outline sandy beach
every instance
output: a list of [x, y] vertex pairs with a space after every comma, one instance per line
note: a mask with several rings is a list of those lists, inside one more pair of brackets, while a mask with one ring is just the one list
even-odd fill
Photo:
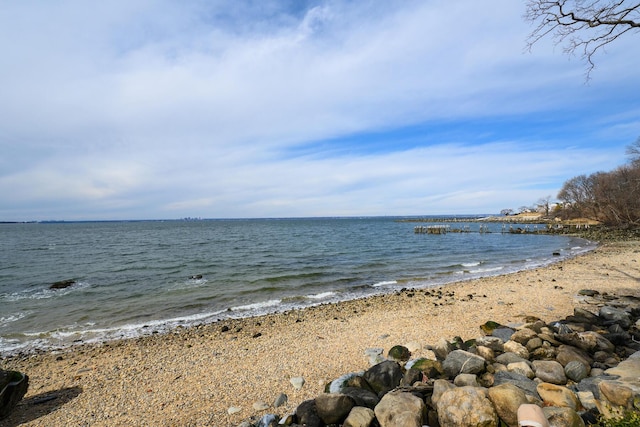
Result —
[[[269, 413], [284, 414], [293, 411], [298, 404], [321, 393], [327, 383], [345, 373], [364, 370], [369, 366], [363, 351], [376, 346], [386, 351], [397, 343], [419, 347], [414, 356], [426, 353], [424, 346], [457, 336], [467, 339], [482, 335], [478, 326], [490, 319], [505, 324], [520, 322], [524, 315], [534, 315], [548, 322], [568, 316], [581, 302], [576, 293], [581, 289], [594, 289], [600, 292], [640, 295], [640, 241], [608, 243], [587, 254], [542, 268], [507, 275], [451, 284], [440, 288], [400, 291], [394, 294], [247, 319], [225, 321], [148, 337], [89, 346], [76, 346], [69, 350], [1, 360], [0, 368], [25, 372], [31, 377], [29, 391], [10, 417], [0, 422], [5, 426], [236, 426], [244, 419]], [[288, 396], [288, 402], [280, 408], [254, 409], [256, 402], [270, 405], [281, 392]], [[303, 377], [306, 384], [298, 391], [290, 384], [291, 377]], [[229, 415], [229, 408], [239, 411]]]

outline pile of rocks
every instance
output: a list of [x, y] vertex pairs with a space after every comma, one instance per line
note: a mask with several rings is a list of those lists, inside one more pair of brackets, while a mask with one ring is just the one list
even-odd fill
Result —
[[340, 425], [344, 427], [483, 426], [517, 426], [516, 411], [521, 403], [534, 403], [542, 406], [551, 426], [582, 426], [594, 423], [600, 414], [610, 417], [629, 410], [637, 410], [640, 403], [640, 342], [640, 301], [632, 297], [614, 297], [594, 291], [580, 291], [582, 302], [590, 304], [593, 310], [576, 308], [573, 316], [548, 324], [534, 317], [526, 318], [522, 324], [504, 326], [490, 321], [481, 326], [485, 336], [466, 341], [456, 336], [452, 341], [443, 340], [427, 348], [428, 357], [412, 359], [409, 345], [392, 347], [384, 359], [382, 349], [370, 349], [366, 352], [371, 366], [364, 372], [347, 374], [328, 384], [324, 393], [299, 405], [293, 414], [282, 416], [268, 414], [259, 419], [243, 421], [241, 427], [266, 427], [278, 425], [317, 427]]

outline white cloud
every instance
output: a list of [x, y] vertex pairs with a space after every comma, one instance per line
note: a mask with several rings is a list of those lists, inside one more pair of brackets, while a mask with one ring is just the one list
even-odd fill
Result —
[[[264, 2], [258, 9], [245, 2], [103, 2], [12, 3], [0, 11], [0, 45], [3, 49], [0, 114], [0, 147], [6, 155], [0, 162], [0, 219], [47, 219], [50, 214], [81, 218], [126, 218], [194, 216], [244, 216], [356, 215], [464, 212], [495, 210], [517, 198], [515, 205], [526, 204], [553, 191], [574, 174], [609, 168], [621, 159], [620, 142], [640, 131], [635, 100], [625, 113], [611, 107], [617, 100], [607, 90], [620, 87], [620, 74], [638, 91], [633, 75], [639, 60], [614, 49], [603, 68], [595, 70], [593, 86], [584, 86], [582, 64], [568, 61], [545, 41], [530, 54], [522, 52], [528, 27], [522, 20], [523, 4], [502, 0], [491, 7], [471, 0], [456, 2], [314, 2], [308, 9], [285, 10], [280, 2]], [[527, 125], [527, 114], [557, 127], [559, 113], [569, 117], [551, 141], [539, 139]], [[428, 129], [401, 145], [394, 130], [418, 124]], [[384, 149], [368, 150], [368, 135], [387, 132]], [[459, 127], [466, 140], [427, 131], [443, 126]], [[497, 126], [484, 136], [473, 133], [483, 119], [491, 119]], [[584, 105], [600, 122], [568, 121], [581, 116]], [[521, 134], [501, 128], [500, 117], [511, 126], [521, 122]], [[580, 129], [572, 140], [566, 140], [570, 128]], [[617, 149], [596, 146], [605, 140]], [[563, 150], [574, 143], [578, 148], [569, 153]], [[623, 40], [623, 50], [634, 46]], [[595, 139], [580, 140], [587, 133]]]

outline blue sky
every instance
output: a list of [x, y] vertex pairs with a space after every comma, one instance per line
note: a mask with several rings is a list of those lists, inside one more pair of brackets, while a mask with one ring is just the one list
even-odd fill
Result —
[[577, 175], [615, 168], [626, 161], [625, 147], [640, 137], [640, 33], [625, 36], [598, 55], [590, 83], [585, 82], [585, 64], [577, 57], [566, 56], [551, 40], [543, 40], [528, 52], [525, 40], [533, 27], [523, 20], [524, 3], [510, 0], [406, 1], [108, 1], [23, 1], [0, 4], [0, 220], [59, 220], [402, 215], [487, 213], [534, 204], [540, 197], [555, 196], [565, 181]]

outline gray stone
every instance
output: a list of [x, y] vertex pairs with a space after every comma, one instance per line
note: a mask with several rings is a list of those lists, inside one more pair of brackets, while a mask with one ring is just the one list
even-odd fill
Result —
[[355, 400], [346, 394], [323, 393], [316, 397], [315, 402], [316, 410], [318, 415], [325, 424], [337, 424], [345, 420], [351, 410], [355, 405]]
[[258, 402], [254, 402], [252, 406], [254, 410], [258, 411], [262, 411], [267, 409], [271, 406], [265, 402], [259, 401]]
[[399, 391], [386, 393], [374, 410], [377, 419], [381, 427], [421, 427], [426, 415], [426, 406], [423, 400], [410, 393]]
[[575, 382], [579, 382], [583, 379], [587, 377], [590, 369], [582, 363], [578, 361], [571, 361], [564, 367], [565, 375], [570, 379]]
[[448, 354], [443, 364], [444, 371], [448, 377], [453, 378], [461, 373], [466, 373], [477, 374], [484, 371], [486, 362], [483, 358], [472, 353], [462, 350], [455, 350]]
[[453, 351], [453, 347], [451, 343], [443, 338], [441, 338], [437, 343], [437, 344], [432, 347], [432, 350], [435, 354], [438, 360], [444, 360], [451, 351]]
[[508, 371], [520, 373], [530, 379], [533, 379], [535, 376], [535, 374], [528, 362], [523, 361], [519, 362], [510, 363], [507, 367]]
[[447, 391], [455, 388], [455, 386], [446, 380], [440, 379], [435, 381], [434, 382], [433, 387], [433, 391], [431, 399], [433, 405], [436, 406], [441, 396]]
[[371, 367], [364, 373], [363, 377], [375, 392], [380, 396], [397, 387], [400, 383], [403, 377], [403, 373], [399, 364], [394, 361], [385, 361]]
[[511, 337], [515, 332], [513, 329], [506, 327], [501, 327], [494, 330], [493, 331], [491, 335], [498, 338], [502, 339], [503, 343], [509, 341]]
[[389, 350], [388, 354], [388, 358], [395, 361], [400, 362], [405, 362], [409, 360], [411, 353], [407, 347], [400, 345], [396, 345]]
[[534, 367], [536, 377], [545, 382], [553, 384], [562, 385], [567, 384], [567, 378], [563, 366], [559, 362], [555, 361], [533, 361], [533, 369]]
[[628, 329], [632, 323], [630, 315], [624, 310], [617, 308], [609, 306], [602, 306], [599, 311], [599, 317], [600, 317], [610, 322], [617, 323], [625, 329]]
[[499, 371], [494, 376], [494, 387], [502, 384], [509, 383], [514, 385], [521, 389], [526, 394], [533, 397], [533, 398], [540, 399], [540, 397], [537, 391], [537, 384], [532, 380], [523, 375], [513, 372], [503, 371]]
[[305, 382], [304, 378], [300, 377], [294, 377], [290, 379], [290, 382], [294, 388], [294, 389], [299, 390], [304, 386]]
[[0, 370], [0, 419], [6, 418], [13, 410], [26, 393], [28, 389], [29, 381], [28, 375], [17, 371]]
[[498, 417], [492, 403], [486, 396], [484, 389], [469, 386], [451, 389], [443, 393], [437, 404], [437, 410], [439, 423], [443, 426], [472, 427], [482, 426], [483, 427], [497, 427], [498, 423]]
[[288, 397], [286, 394], [282, 393], [276, 397], [276, 398], [273, 403], [273, 407], [276, 408], [280, 407], [287, 403], [288, 399]]
[[344, 427], [369, 427], [375, 417], [374, 411], [372, 409], [359, 406], [355, 406], [351, 411], [342, 425]]
[[523, 362], [529, 363], [527, 359], [520, 356], [512, 352], [507, 352], [496, 356], [495, 361], [506, 366], [512, 363]]
[[256, 425], [256, 427], [276, 427], [278, 426], [279, 418], [274, 414], [265, 414], [265, 415], [261, 417], [261, 418]]

